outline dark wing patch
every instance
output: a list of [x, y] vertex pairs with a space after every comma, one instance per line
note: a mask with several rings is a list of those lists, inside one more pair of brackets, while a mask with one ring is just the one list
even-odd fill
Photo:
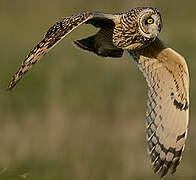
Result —
[[91, 24], [96, 27], [98, 28], [102, 28], [108, 26], [114, 26], [115, 25], [114, 21], [110, 20], [112, 19], [98, 18], [94, 18], [92, 19], [91, 19], [85, 22], [87, 24]]
[[187, 110], [189, 105], [188, 106], [188, 102], [186, 101], [183, 103], [179, 102], [175, 99], [174, 98], [174, 102], [173, 102], [177, 109], [180, 109], [182, 111], [183, 110]]

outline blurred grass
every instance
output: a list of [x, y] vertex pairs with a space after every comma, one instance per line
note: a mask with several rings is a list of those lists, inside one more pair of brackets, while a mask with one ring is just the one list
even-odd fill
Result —
[[121, 12], [136, 6], [155, 6], [161, 10], [164, 25], [161, 38], [186, 57], [190, 69], [191, 85], [191, 101], [189, 134], [182, 162], [176, 174], [166, 179], [196, 179], [195, 169], [196, 159], [196, 142], [194, 141], [196, 124], [194, 120], [196, 116], [194, 109], [196, 105], [195, 86], [196, 77], [195, 70], [196, 65], [195, 60], [196, 55], [195, 46], [196, 41], [195, 0], [186, 1], [134, 0], [130, 1], [126, 0], [119, 1], [107, 0], [109, 1], [75, 0], [69, 2], [61, 0], [0, 0], [0, 17], [1, 21], [0, 36], [1, 61], [0, 72], [0, 115], [1, 119], [0, 134], [0, 167], [7, 168], [6, 172], [0, 175], [0, 179], [22, 179], [20, 174], [28, 173], [31, 175], [26, 179], [47, 180], [61, 179], [78, 180], [100, 180], [157, 179], [157, 175], [153, 175], [146, 150], [145, 131], [144, 125], [147, 90], [145, 81], [141, 74], [126, 54], [120, 59], [102, 59], [94, 55], [79, 51], [71, 46], [71, 42], [76, 39], [87, 36], [96, 30], [90, 26], [82, 26], [64, 40], [24, 77], [15, 89], [11, 93], [6, 93], [5, 89], [9, 80], [27, 54], [42, 38], [44, 34], [50, 26], [63, 17], [85, 10], [100, 11], [111, 13]]

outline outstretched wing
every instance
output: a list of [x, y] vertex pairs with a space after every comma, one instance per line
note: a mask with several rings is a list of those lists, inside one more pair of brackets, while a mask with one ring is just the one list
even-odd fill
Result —
[[165, 176], [169, 169], [173, 175], [180, 162], [183, 149], [184, 149], [187, 132], [189, 113], [189, 75], [186, 63], [183, 57], [181, 56], [158, 39], [156, 39], [151, 45], [141, 50], [133, 51], [127, 51], [133, 58], [145, 77], [149, 88], [148, 94], [147, 113], [146, 125], [147, 127], [147, 134], [148, 148], [152, 164], [153, 162], [154, 172], [159, 172], [161, 177]]
[[91, 24], [97, 27], [101, 27], [102, 23], [107, 23], [107, 21], [110, 21], [116, 17], [115, 15], [101, 13], [81, 12], [83, 13], [76, 14], [72, 16], [67, 17], [53, 25], [47, 32], [43, 40], [37, 45], [34, 48], [29, 54], [26, 58], [17, 72], [13, 77], [8, 86], [7, 90], [11, 90], [17, 83], [22, 77], [22, 75], [26, 73], [32, 66], [34, 64], [38, 62], [41, 58], [43, 56], [49, 51], [61, 40], [68, 34], [77, 27], [82, 24], [85, 23]]

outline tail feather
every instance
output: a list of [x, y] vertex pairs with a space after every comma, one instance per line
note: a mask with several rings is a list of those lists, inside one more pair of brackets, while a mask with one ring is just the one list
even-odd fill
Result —
[[95, 42], [95, 36], [90, 36], [92, 37], [87, 37], [89, 38], [74, 41], [74, 44], [78, 47], [84, 50], [88, 50], [88, 51], [96, 53]]

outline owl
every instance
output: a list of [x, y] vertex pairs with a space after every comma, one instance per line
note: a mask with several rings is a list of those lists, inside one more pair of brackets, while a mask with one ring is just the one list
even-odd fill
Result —
[[146, 118], [146, 136], [148, 147], [148, 151], [153, 168], [155, 173], [159, 173], [160, 177], [164, 176], [169, 172], [173, 174], [180, 162], [185, 145], [185, 141], [187, 136], [187, 131], [189, 115], [189, 75], [187, 66], [184, 58], [158, 38], [162, 28], [161, 14], [158, 9], [150, 7], [139, 7], [117, 14], [108, 14], [97, 12], [83, 12], [65, 18], [55, 24], [48, 30], [43, 39], [28, 55], [15, 75], [8, 86], [8, 90], [11, 90], [29, 69], [36, 63], [48, 52], [73, 30], [83, 24], [90, 24], [99, 29], [96, 34], [73, 42], [77, 47], [102, 57], [119, 58], [126, 52], [140, 69], [146, 79], [148, 87], [148, 96]]

